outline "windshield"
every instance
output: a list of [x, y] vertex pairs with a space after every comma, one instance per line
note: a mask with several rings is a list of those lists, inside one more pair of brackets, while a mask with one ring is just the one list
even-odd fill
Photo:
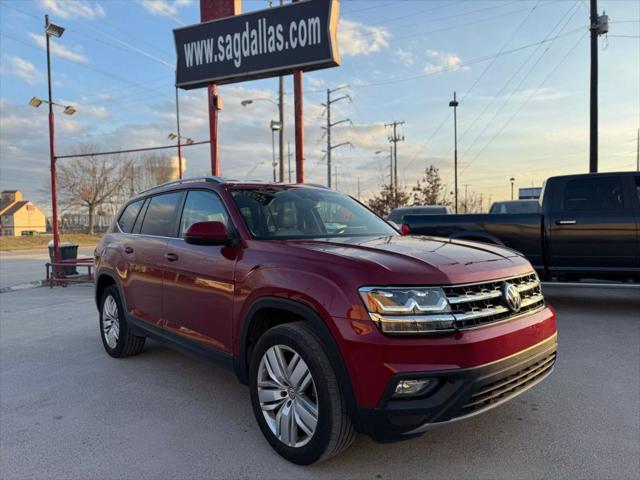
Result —
[[255, 239], [295, 239], [364, 236], [390, 236], [399, 234], [392, 227], [356, 201], [349, 197], [330, 190], [299, 188], [280, 188], [267, 187], [263, 188], [231, 189], [231, 195], [240, 211], [249, 230]]

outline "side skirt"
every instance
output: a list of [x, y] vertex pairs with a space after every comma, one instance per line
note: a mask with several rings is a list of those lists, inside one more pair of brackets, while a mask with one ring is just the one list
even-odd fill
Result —
[[179, 335], [156, 326], [127, 314], [127, 321], [133, 328], [134, 334], [150, 338], [162, 344], [196, 359], [204, 360], [234, 372], [234, 361], [233, 356], [224, 352], [192, 342]]

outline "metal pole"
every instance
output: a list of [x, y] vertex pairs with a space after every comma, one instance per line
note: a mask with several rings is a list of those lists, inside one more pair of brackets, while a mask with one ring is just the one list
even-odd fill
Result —
[[211, 174], [214, 176], [220, 176], [220, 171], [219, 146], [218, 141], [218, 119], [217, 96], [217, 85], [212, 83], [208, 88], [209, 115], [209, 119], [211, 151]]
[[294, 70], [294, 105], [295, 127], [296, 180], [296, 183], [304, 183], [304, 128], [303, 105], [303, 74], [302, 70]]
[[[279, 121], [280, 125], [279, 136], [279, 152], [280, 174], [280, 182], [284, 183], [285, 175], [284, 152], [284, 80], [283, 76], [279, 76], [278, 108], [279, 106]], [[280, 0], [280, 6], [284, 6], [284, 0]]]
[[454, 190], [455, 212], [457, 215], [458, 211], [458, 169], [457, 165], [458, 161], [457, 136], [457, 105], [456, 92], [454, 91], [454, 147]]
[[640, 172], [640, 129], [639, 127], [638, 132], [636, 139], [636, 171]]
[[596, 173], [598, 170], [598, 50], [597, 46], [598, 30], [598, 23], [597, 0], [590, 0], [590, 23], [591, 37], [590, 41], [591, 53], [590, 90], [590, 150], [589, 173]]
[[290, 146], [290, 142], [287, 142], [287, 157], [288, 177], [288, 183], [291, 183], [292, 179], [291, 178], [292, 174], [291, 165], [291, 157]]
[[393, 143], [390, 144], [389, 156], [390, 180], [390, 190], [393, 196], [394, 185], [393, 164], [394, 166], [393, 157]]
[[275, 131], [272, 127], [271, 132], [272, 130], [272, 157], [273, 177], [273, 181], [275, 184], [276, 180], [277, 170], [277, 166], [275, 154]]
[[331, 102], [330, 98], [331, 90], [327, 88], [327, 101], [326, 105], [327, 111], [327, 125], [326, 129], [327, 137], [327, 187], [331, 188], [332, 184], [331, 180], [332, 174], [331, 149]]
[[396, 207], [398, 207], [397, 203], [398, 191], [398, 171], [397, 148], [398, 139], [397, 134], [397, 122], [394, 122], [393, 126], [394, 136], [394, 157], [393, 161], [394, 165], [394, 193], [395, 197], [394, 198], [396, 203]]
[[[58, 207], [57, 209], [57, 179], [55, 149], [54, 116], [53, 110], [51, 72], [50, 49], [50, 37], [46, 30], [49, 23], [48, 15], [45, 15], [45, 30], [46, 44], [47, 67], [48, 89], [48, 104], [49, 108], [48, 117], [49, 137], [50, 159], [51, 191], [52, 199], [52, 225], [54, 256], [55, 263], [60, 259], [59, 244]], [[56, 278], [58, 275], [57, 265], [53, 265], [53, 273]]]
[[179, 102], [178, 89], [179, 88], [175, 87], [175, 99], [176, 111], [177, 133], [177, 145], [178, 155], [179, 179], [182, 179], [183, 175], [183, 167], [181, 145], [180, 119], [179, 108]]

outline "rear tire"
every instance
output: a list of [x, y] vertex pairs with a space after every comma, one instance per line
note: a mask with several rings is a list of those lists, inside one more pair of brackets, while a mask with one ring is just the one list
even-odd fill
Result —
[[252, 353], [249, 374], [251, 401], [257, 421], [265, 437], [275, 451], [290, 462], [305, 465], [324, 461], [346, 449], [354, 441], [355, 433], [337, 378], [320, 340], [308, 325], [303, 322], [278, 325], [264, 333], [257, 343]]
[[100, 305], [99, 325], [102, 342], [105, 349], [109, 355], [115, 358], [121, 358], [138, 354], [143, 350], [146, 338], [134, 335], [131, 331], [130, 327], [127, 322], [118, 290], [115, 285], [111, 285], [104, 290]]

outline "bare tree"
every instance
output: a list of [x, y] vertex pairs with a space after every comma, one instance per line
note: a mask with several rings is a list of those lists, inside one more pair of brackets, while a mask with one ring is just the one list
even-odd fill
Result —
[[104, 205], [117, 203], [127, 183], [128, 173], [131, 169], [132, 160], [126, 157], [94, 156], [89, 154], [96, 149], [92, 146], [85, 145], [77, 152], [88, 156], [64, 160], [59, 163], [57, 179], [61, 199], [68, 207], [86, 207], [88, 211], [88, 229], [90, 234], [94, 234], [95, 216]]

